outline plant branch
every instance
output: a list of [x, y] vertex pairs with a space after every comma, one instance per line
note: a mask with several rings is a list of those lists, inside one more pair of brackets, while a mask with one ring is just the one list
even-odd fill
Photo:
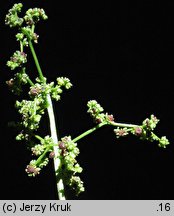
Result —
[[27, 78], [27, 82], [32, 86], [34, 86], [34, 84], [30, 78], [28, 76]]
[[96, 126], [86, 131], [78, 136], [71, 141], [76, 142], [86, 136], [92, 133], [98, 129], [105, 125], [107, 125], [107, 123], [101, 123]]
[[73, 142], [76, 142], [88, 135], [92, 133], [98, 129], [104, 126], [105, 125], [110, 125], [116, 127], [121, 127], [125, 128], [124, 127], [128, 128], [132, 128], [139, 127], [139, 125], [131, 124], [120, 123], [114, 122], [104, 122], [102, 123], [101, 123], [94, 127], [86, 131], [75, 138], [74, 137]]
[[33, 58], [35, 62], [36, 67], [38, 71], [40, 80], [43, 82], [45, 82], [45, 81], [41, 68], [36, 54], [31, 40], [29, 38], [28, 41], [31, 52], [33, 56]]
[[120, 123], [114, 122], [109, 122], [109, 125], [116, 127], [123, 127], [130, 128], [139, 127], [139, 125], [131, 124]]
[[36, 165], [40, 163], [45, 156], [49, 149], [49, 147], [47, 147], [40, 157], [36, 160]]

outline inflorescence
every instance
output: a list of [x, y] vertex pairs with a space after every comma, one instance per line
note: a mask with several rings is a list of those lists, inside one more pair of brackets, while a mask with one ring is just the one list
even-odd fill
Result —
[[152, 114], [150, 117], [151, 118], [146, 118], [142, 123], [141, 125], [124, 124], [115, 122], [114, 119], [113, 115], [109, 115], [108, 113], [104, 113], [104, 111], [103, 107], [94, 100], [90, 100], [87, 105], [89, 109], [88, 110], [87, 112], [91, 115], [94, 120], [95, 123], [101, 123], [110, 125], [116, 127], [114, 130], [114, 132], [117, 138], [124, 137], [130, 134], [132, 134], [138, 137], [142, 140], [147, 140], [151, 142], [156, 141], [158, 142], [158, 146], [161, 147], [166, 148], [166, 147], [169, 143], [168, 138], [167, 140], [166, 136], [159, 137], [153, 132], [156, 127], [158, 122], [159, 122], [159, 119]]
[[[50, 160], [57, 158], [60, 162], [59, 173], [59, 178], [63, 179], [65, 185], [75, 190], [77, 196], [84, 191], [83, 183], [78, 175], [82, 172], [82, 168], [77, 161], [77, 157], [80, 152], [75, 141], [80, 139], [97, 129], [105, 125], [108, 125], [114, 127], [114, 131], [116, 138], [124, 137], [130, 134], [132, 134], [138, 137], [142, 140], [147, 140], [151, 142], [156, 141], [158, 142], [158, 146], [165, 148], [169, 143], [168, 139], [164, 136], [160, 138], [153, 132], [159, 120], [153, 115], [143, 121], [141, 125], [137, 125], [118, 123], [114, 118], [112, 114], [104, 113], [103, 107], [94, 100], [90, 100], [87, 104], [88, 110], [87, 110], [96, 125], [93, 130], [89, 130], [73, 140], [70, 136], [65, 136], [56, 144], [51, 137], [48, 135], [43, 138], [36, 134], [38, 131], [41, 119], [49, 105], [47, 98], [48, 94], [53, 99], [57, 101], [61, 100], [61, 95], [64, 89], [70, 89], [72, 85], [69, 79], [65, 77], [58, 77], [55, 82], [48, 83], [46, 78], [42, 76], [41, 71], [38, 78], [37, 76], [34, 82], [29, 78], [29, 73], [26, 72], [27, 55], [24, 51], [29, 45], [32, 51], [32, 42], [37, 43], [39, 36], [35, 31], [35, 25], [41, 20], [45, 20], [48, 18], [43, 9], [37, 8], [27, 10], [23, 17], [18, 16], [20, 15], [22, 7], [22, 3], [17, 3], [11, 8], [5, 18], [5, 24], [11, 27], [17, 27], [19, 31], [16, 35], [16, 39], [19, 44], [19, 50], [16, 50], [6, 65], [13, 71], [15, 71], [14, 76], [7, 81], [6, 82], [10, 90], [19, 97], [23, 91], [23, 85], [29, 85], [28, 95], [28, 99], [17, 100], [15, 106], [22, 119], [16, 124], [19, 129], [19, 133], [16, 137], [17, 140], [24, 140], [29, 144], [33, 158], [27, 166], [26, 171], [29, 176], [36, 176], [41, 172], [42, 168], [46, 166]], [[58, 152], [55, 152], [54, 146], [57, 146]]]

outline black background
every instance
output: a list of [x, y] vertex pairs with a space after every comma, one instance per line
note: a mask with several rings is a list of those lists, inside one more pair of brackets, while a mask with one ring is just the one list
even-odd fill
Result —
[[[172, 1], [159, 2], [143, 0], [137, 1], [120, 1], [120, 7], [115, 6], [109, 1], [96, 3], [92, 2], [70, 2], [38, 0], [34, 1], [23, 1], [25, 10], [31, 7], [43, 7], [50, 18], [46, 21], [38, 24], [37, 31], [39, 35], [39, 44], [35, 46], [44, 73], [51, 82], [59, 76], [65, 76], [71, 79], [73, 86], [71, 90], [63, 93], [61, 102], [54, 104], [59, 132], [59, 138], [67, 135], [76, 136], [93, 126], [92, 121], [86, 112], [86, 104], [88, 100], [95, 99], [104, 107], [106, 112], [112, 113], [115, 117], [116, 121], [121, 122], [140, 124], [147, 117], [154, 114], [161, 120], [155, 132], [160, 136], [166, 135], [172, 144], [165, 149], [158, 148], [156, 143], [143, 142], [134, 137], [128, 137], [117, 140], [113, 132], [113, 128], [102, 128], [95, 133], [79, 141], [80, 154], [78, 160], [84, 170], [81, 177], [85, 183], [86, 191], [77, 198], [71, 196], [68, 198], [80, 199], [173, 199], [174, 187], [173, 166], [174, 162], [173, 123], [174, 118], [173, 111], [173, 99], [174, 95], [173, 76], [174, 66], [173, 61], [174, 35], [173, 31], [174, 15], [173, 11], [174, 5]], [[7, 126], [8, 121], [15, 120], [18, 116], [14, 106], [16, 98], [9, 91], [5, 83], [14, 74], [6, 67], [6, 62], [19, 45], [15, 41], [15, 31], [4, 25], [4, 17], [8, 10], [16, 1], [7, 0], [0, 4], [0, 110], [0, 133], [1, 137], [0, 146], [1, 167], [0, 172], [0, 199], [56, 199], [55, 181], [51, 162], [37, 178], [28, 178], [24, 170], [31, 159], [30, 154], [26, 149], [25, 143], [15, 142], [15, 131]], [[36, 70], [33, 63], [27, 63], [28, 71], [31, 77], [35, 77]], [[49, 134], [46, 117], [42, 120], [41, 133]], [[28, 60], [32, 60], [30, 54]]]

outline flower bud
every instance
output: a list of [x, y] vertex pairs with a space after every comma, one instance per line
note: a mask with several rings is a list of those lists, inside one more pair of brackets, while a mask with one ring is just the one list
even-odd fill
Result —
[[142, 128], [140, 127], [136, 127], [135, 130], [135, 135], [140, 136], [142, 133]]
[[51, 153], [50, 151], [49, 158], [51, 159], [55, 157], [55, 152], [53, 150]]
[[30, 95], [34, 96], [38, 95], [41, 91], [41, 89], [37, 87], [32, 87], [29, 92]]
[[114, 119], [113, 115], [110, 115], [106, 114], [106, 117], [108, 121], [113, 122], [114, 120]]
[[67, 149], [66, 148], [66, 146], [64, 142], [60, 142], [59, 144], [59, 148], [63, 150]]
[[9, 79], [11, 80], [6, 81], [6, 84], [10, 87], [12, 87], [14, 84], [14, 79]]
[[31, 165], [27, 165], [27, 167], [25, 171], [29, 174], [32, 174], [34, 176], [38, 174], [39, 174], [40, 168], [35, 167], [37, 166]]
[[128, 134], [127, 128], [116, 128], [118, 129], [114, 129], [114, 133], [115, 133], [117, 138], [127, 136], [125, 135], [129, 135]]

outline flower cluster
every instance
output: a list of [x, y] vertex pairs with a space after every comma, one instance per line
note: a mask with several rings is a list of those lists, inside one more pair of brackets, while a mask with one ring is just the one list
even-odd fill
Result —
[[23, 33], [17, 33], [16, 36], [16, 40], [20, 42], [21, 43], [23, 47], [28, 46], [28, 42], [26, 36], [25, 38]]
[[158, 144], [159, 147], [166, 148], [166, 146], [170, 144], [168, 138], [167, 140], [166, 136], [162, 136], [159, 140], [158, 138], [159, 143]]
[[[35, 24], [40, 20], [44, 20], [48, 19], [48, 16], [46, 15], [44, 10], [40, 8], [35, 8], [27, 10], [25, 16], [22, 18], [21, 19], [18, 15], [21, 10], [23, 6], [22, 3], [17, 3], [19, 4], [13, 4], [15, 5], [11, 8], [6, 16], [5, 20], [5, 24], [10, 26], [11, 27], [20, 27], [19, 31], [21, 32], [17, 34], [16, 37], [18, 41], [21, 41], [23, 46], [27, 46], [28, 44], [27, 38], [34, 41], [36, 44], [38, 41], [38, 37], [39, 37], [34, 31]], [[23, 27], [22, 26], [24, 22], [24, 20], [27, 26]], [[26, 37], [23, 36], [25, 35]]]
[[60, 95], [63, 91], [62, 92], [62, 87], [63, 87], [68, 90], [69, 89], [73, 86], [72, 85], [69, 79], [65, 77], [58, 77], [57, 80], [57, 84], [53, 87], [52, 88], [50, 92], [51, 97], [57, 101], [60, 100]]
[[48, 19], [48, 16], [46, 15], [44, 10], [40, 8], [35, 8], [31, 9], [31, 8], [26, 11], [26, 16], [25, 14], [24, 19], [27, 25], [31, 26], [35, 24], [41, 19], [45, 20]]
[[[79, 176], [76, 176], [77, 173], [81, 173], [82, 172], [82, 168], [80, 166], [77, 162], [76, 158], [79, 154], [79, 150], [76, 143], [74, 143], [70, 136], [66, 136], [60, 140], [58, 143], [58, 156], [61, 162], [61, 167], [60, 174], [65, 184], [65, 185], [69, 187], [75, 191], [77, 196], [78, 195], [85, 190], [84, 189], [83, 182], [82, 182]], [[55, 154], [53, 150], [53, 147], [55, 144], [50, 136], [46, 136], [43, 138], [39, 137], [40, 141], [41, 141], [40, 144], [37, 144], [33, 147], [31, 149], [33, 155], [38, 157], [38, 159], [36, 160], [31, 160], [29, 164], [26, 168], [26, 172], [27, 172], [29, 176], [33, 176], [34, 177], [39, 174], [42, 168], [48, 164], [49, 160], [49, 158], [51, 159], [55, 157]], [[49, 153], [48, 155], [46, 154]]]
[[41, 169], [48, 164], [49, 160], [46, 156], [45, 159], [44, 157], [40, 163], [38, 165], [37, 160], [34, 160], [30, 161], [29, 166], [28, 164], [25, 170], [27, 172], [28, 176], [33, 177], [34, 177], [39, 174], [40, 174]]
[[65, 77], [59, 77], [56, 79], [57, 81], [58, 86], [63, 87], [66, 89], [70, 89], [72, 86], [72, 85], [69, 79]]
[[46, 147], [50, 146], [51, 148], [54, 144], [54, 143], [51, 137], [47, 135], [48, 136], [46, 136], [43, 138], [41, 139], [40, 137], [41, 141], [41, 144], [45, 146]]
[[[56, 86], [53, 82], [47, 84], [46, 82], [46, 78], [44, 78], [44, 82], [42, 81], [38, 78], [36, 78], [36, 83], [31, 86], [29, 91], [29, 95], [31, 99], [32, 100], [22, 100], [21, 102], [17, 101], [16, 102], [16, 107], [22, 118], [21, 126], [25, 128], [17, 135], [16, 139], [18, 140], [22, 140], [23, 139], [28, 140], [30, 134], [32, 134], [32, 131], [36, 130], [39, 128], [39, 124], [42, 116], [43, 115], [45, 110], [48, 106], [47, 95], [50, 94], [53, 99], [57, 100], [57, 101], [61, 99], [61, 98], [60, 94], [63, 92], [62, 88], [65, 87], [63, 88], [69, 89], [72, 85], [69, 79], [65, 77], [59, 77], [58, 79], [57, 77], [57, 82]], [[23, 68], [20, 73], [16, 73], [16, 74], [14, 79], [10, 79], [7, 83], [9, 87], [12, 91], [13, 92], [18, 95], [22, 92], [22, 85], [27, 83], [27, 79], [28, 77], [26, 73], [25, 72], [25, 68]]]
[[84, 192], [85, 189], [84, 188], [83, 183], [84, 185], [83, 180], [82, 182], [79, 176], [72, 176], [70, 180], [69, 185], [75, 192], [76, 190], [76, 193], [77, 197], [80, 193]]
[[25, 71], [25, 68], [22, 68], [19, 72], [14, 75], [14, 78], [9, 79], [11, 80], [6, 81], [6, 83], [11, 91], [15, 94], [17, 95], [21, 95], [20, 94], [22, 91], [22, 85], [25, 85], [28, 81], [27, 82], [28, 76]]
[[32, 97], [34, 96], [34, 97], [42, 95], [44, 97], [48, 94], [50, 94], [52, 98], [56, 100], [57, 101], [61, 99], [61, 96], [60, 96], [63, 91], [62, 88], [63, 86], [66, 90], [67, 89], [71, 88], [72, 85], [69, 79], [65, 77], [61, 77], [57, 78], [57, 82], [56, 86], [54, 82], [48, 83], [46, 83], [46, 77], [44, 83], [38, 78], [36, 78], [37, 83], [33, 86], [30, 87], [29, 95]]
[[[140, 127], [142, 131], [137, 135], [140, 136], [140, 139], [145, 139], [151, 142], [156, 141], [158, 141], [158, 146], [161, 147], [166, 148], [166, 147], [169, 143], [168, 139], [164, 136], [161, 137], [161, 138], [157, 136], [157, 135], [153, 133], [153, 131], [156, 127], [156, 126], [159, 121], [156, 116], [152, 115], [151, 114], [150, 118], [146, 118], [143, 122], [141, 127]], [[133, 133], [137, 134], [136, 133], [136, 132], [138, 129], [137, 127]]]
[[41, 155], [44, 151], [46, 147], [44, 145], [39, 144], [35, 145], [35, 146], [31, 148], [32, 154], [33, 155], [37, 156]]
[[88, 108], [87, 113], [89, 113], [93, 119], [95, 123], [100, 124], [98, 123], [103, 123], [105, 122], [106, 123], [115, 121], [114, 120], [114, 119], [113, 115], [109, 115], [108, 113], [103, 113], [104, 110], [102, 106], [95, 100], [90, 100], [89, 102], [88, 100], [87, 106]]
[[[35, 8], [27, 10], [23, 18], [20, 18], [18, 15], [21, 11], [23, 5], [20, 3], [14, 5], [8, 12], [5, 19], [5, 23], [11, 27], [18, 27], [19, 31], [16, 35], [16, 39], [20, 45], [20, 50], [16, 51], [7, 63], [7, 66], [12, 70], [18, 69], [19, 70], [11, 79], [6, 82], [12, 92], [18, 95], [22, 92], [22, 86], [28, 83], [30, 86], [28, 93], [29, 100], [16, 101], [16, 107], [21, 117], [21, 122], [11, 125], [15, 125], [20, 129], [20, 133], [16, 137], [17, 140], [25, 140], [29, 146], [32, 153], [33, 160], [27, 165], [26, 170], [28, 176], [35, 176], [39, 174], [42, 168], [48, 164], [49, 159], [53, 159], [58, 165], [58, 170], [55, 170], [56, 174], [58, 173], [57, 179], [62, 179], [64, 184], [74, 190], [77, 196], [84, 191], [83, 181], [77, 175], [82, 172], [82, 168], [79, 164], [76, 159], [80, 152], [78, 147], [76, 141], [105, 125], [109, 125], [115, 127], [114, 132], [117, 138], [126, 136], [132, 134], [143, 140], [147, 140], [151, 142], [156, 141], [158, 142], [158, 146], [165, 148], [169, 143], [168, 139], [164, 136], [160, 138], [153, 132], [159, 120], [153, 115], [143, 121], [141, 125], [124, 124], [115, 122], [113, 115], [104, 112], [103, 107], [94, 100], [90, 100], [87, 104], [89, 113], [97, 125], [93, 128], [89, 130], [72, 140], [70, 136], [65, 136], [58, 143], [54, 143], [52, 138], [49, 135], [42, 138], [34, 133], [39, 128], [39, 124], [42, 116], [47, 108], [50, 121], [51, 135], [53, 131], [56, 138], [56, 128], [54, 120], [54, 115], [51, 98], [57, 101], [61, 100], [61, 96], [63, 89], [70, 89], [72, 85], [69, 79], [65, 77], [58, 77], [55, 84], [54, 82], [47, 83], [47, 79], [43, 76], [34, 48], [32, 42], [38, 43], [39, 35], [35, 33], [35, 25], [41, 20], [49, 19], [42, 8]], [[31, 81], [27, 73], [26, 73], [24, 65], [27, 61], [27, 54], [23, 51], [28, 45], [32, 54], [39, 74], [39, 78], [36, 78], [36, 82]], [[37, 138], [40, 142], [36, 142]]]
[[156, 126], [159, 121], [154, 115], [151, 115], [150, 118], [146, 118], [142, 123], [142, 125], [138, 126], [132, 125], [128, 125], [131, 127], [121, 127], [123, 128], [117, 127], [118, 128], [114, 129], [114, 133], [115, 133], [117, 138], [125, 136], [129, 134], [132, 134], [138, 137], [142, 140], [147, 140], [151, 142], [156, 141], [158, 142], [158, 146], [161, 147], [166, 148], [166, 147], [169, 143], [168, 139], [164, 136], [161, 137], [161, 138], [156, 135], [153, 131], [156, 127]]
[[29, 165], [28, 164], [25, 170], [28, 174], [28, 176], [33, 176], [33, 177], [39, 174], [41, 169], [35, 165], [35, 160], [31, 161]]
[[117, 138], [123, 137], [129, 134], [129, 132], [128, 128], [124, 127], [123, 128], [117, 127], [118, 128], [114, 129], [114, 133], [115, 133]]
[[31, 98], [38, 96], [42, 93], [43, 93], [43, 89], [41, 85], [37, 83], [35, 85], [30, 87], [30, 91], [28, 92]]
[[[29, 94], [31, 94], [33, 98], [30, 99], [32, 100], [22, 100], [20, 103], [17, 99], [15, 106], [18, 110], [18, 111], [21, 116], [20, 128], [23, 128], [20, 132], [16, 137], [17, 140], [22, 140], [24, 139], [28, 141], [31, 136], [33, 135], [33, 131], [37, 130], [39, 128], [39, 124], [42, 116], [45, 112], [45, 110], [47, 107], [48, 106], [45, 93], [41, 94], [38, 93], [38, 89], [35, 89], [31, 87]], [[34, 98], [33, 95], [36, 95]]]
[[7, 66], [10, 67], [11, 70], [13, 70], [17, 68], [18, 67], [24, 66], [22, 65], [27, 62], [27, 54], [23, 52], [17, 50], [10, 59], [11, 60], [7, 61]]
[[18, 110], [18, 111], [22, 116], [22, 126], [23, 124], [24, 128], [28, 128], [30, 130], [34, 130], [38, 129], [40, 120], [41, 120], [41, 115], [44, 114], [44, 108], [45, 108], [42, 103], [42, 101], [40, 101], [36, 98], [33, 100], [22, 100], [21, 102], [17, 101], [16, 102], [16, 107]]
[[[39, 35], [35, 33], [31, 27], [29, 26], [25, 26], [27, 27], [22, 27], [21, 30], [22, 33], [20, 33], [26, 36], [27, 36], [28, 40], [29, 38], [30, 40], [36, 42], [34, 43], [38, 43], [38, 41]], [[23, 42], [23, 43], [27, 40], [24, 36], [23, 39], [24, 37]]]
[[83, 183], [80, 179], [80, 177], [76, 176], [76, 173], [80, 173], [82, 172], [82, 168], [80, 166], [77, 162], [76, 157], [78, 156], [79, 152], [79, 150], [76, 143], [74, 143], [70, 136], [65, 136], [64, 139], [63, 137], [59, 143], [59, 146], [60, 156], [62, 164], [62, 177], [66, 185], [70, 187], [71, 189], [75, 190], [77, 196], [78, 195], [85, 190], [84, 189]]
[[[38, 41], [39, 35], [36, 33], [34, 31], [35, 27], [34, 29], [36, 23], [41, 19], [44, 20], [48, 19], [48, 16], [46, 15], [44, 10], [40, 8], [35, 8], [31, 9], [30, 7], [30, 9], [26, 11], [26, 13], [24, 17], [25, 23], [26, 21], [27, 26], [25, 26], [20, 29], [22, 34], [26, 36], [27, 38], [28, 39], [35, 42], [36, 44]], [[23, 44], [26, 40], [26, 38], [22, 37], [24, 38], [23, 40]]]
[[46, 154], [50, 151], [52, 152], [53, 147], [54, 143], [51, 137], [47, 136], [46, 136], [43, 138], [39, 137], [40, 141], [41, 141], [40, 144], [36, 144], [35, 146], [31, 148], [32, 154], [34, 156], [38, 157], [37, 160], [31, 160], [29, 164], [26, 168], [26, 172], [28, 173], [28, 176], [32, 176], [34, 177], [39, 174], [40, 174], [41, 169], [46, 166], [47, 166], [50, 157]]
[[143, 122], [143, 128], [146, 130], [154, 130], [155, 129], [158, 122], [159, 122], [159, 118], [158, 120], [157, 117], [152, 114], [150, 117], [151, 118], [146, 118]]
[[17, 3], [19, 4], [14, 4], [14, 5], [8, 12], [8, 13], [5, 18], [5, 24], [10, 26], [11, 27], [20, 27], [22, 24], [24, 20], [18, 16], [18, 13], [22, 11], [21, 10], [23, 6], [21, 3]]

